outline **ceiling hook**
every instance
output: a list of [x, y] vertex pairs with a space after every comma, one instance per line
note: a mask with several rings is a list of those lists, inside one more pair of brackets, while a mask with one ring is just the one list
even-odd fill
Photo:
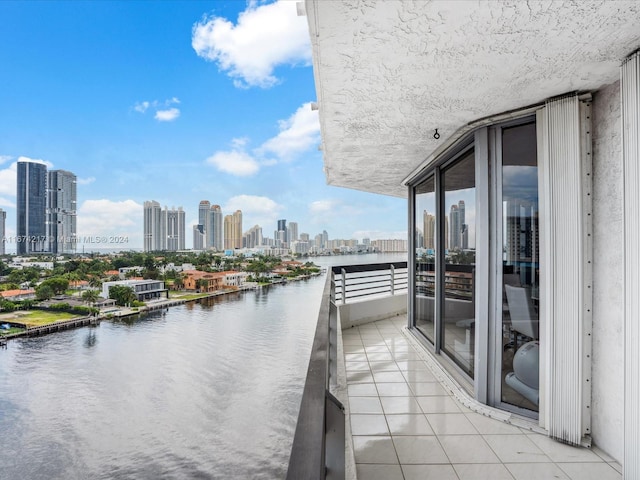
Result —
[[433, 136], [436, 140], [440, 138], [440, 134], [438, 133], [438, 129], [435, 129], [435, 132]]

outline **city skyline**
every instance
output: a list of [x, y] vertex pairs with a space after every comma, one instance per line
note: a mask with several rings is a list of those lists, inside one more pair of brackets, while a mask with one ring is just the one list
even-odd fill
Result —
[[[128, 238], [128, 243], [100, 247], [143, 250], [143, 206], [146, 199], [155, 198], [162, 206], [185, 205], [186, 245], [192, 247], [191, 225], [200, 224], [196, 205], [204, 198], [220, 206], [223, 212], [242, 210], [245, 225], [270, 225], [280, 218], [296, 218], [310, 233], [329, 230], [339, 238], [406, 238], [406, 200], [327, 186], [323, 170], [318, 117], [306, 18], [297, 16], [295, 2], [104, 2], [62, 3], [8, 1], [0, 2], [0, 15], [7, 23], [0, 34], [0, 62], [6, 74], [0, 80], [0, 208], [6, 212], [6, 238], [16, 236], [16, 180], [18, 159], [41, 160], [49, 170], [70, 170], [77, 175], [77, 231], [79, 239], [92, 236]], [[14, 252], [16, 245], [8, 243], [7, 252]], [[275, 24], [283, 26], [275, 31], [268, 26]]]
[[[185, 213], [182, 206], [176, 207], [161, 206], [156, 200], [144, 201], [143, 212], [143, 234], [144, 242], [143, 251], [181, 251], [186, 249], [185, 241], [190, 230], [193, 236], [193, 250], [201, 251], [210, 250], [221, 252], [226, 250], [267, 248], [304, 254], [310, 252], [314, 247], [318, 252], [329, 248], [329, 233], [325, 230], [314, 235], [307, 232], [298, 232], [299, 228], [298, 222], [285, 219], [278, 219], [272, 237], [263, 235], [263, 226], [257, 224], [250, 227], [244, 227], [242, 220], [243, 215], [241, 210], [237, 210], [231, 214], [224, 215], [219, 205], [213, 204], [207, 200], [200, 201], [198, 205], [198, 223], [187, 227], [184, 221]], [[351, 238], [347, 239], [342, 238], [332, 239], [333, 242], [348, 244], [352, 246], [371, 244], [371, 238], [366, 237], [355, 239]], [[390, 241], [394, 239], [377, 239], [381, 241]], [[395, 239], [402, 241], [406, 243], [406, 239]], [[220, 241], [214, 240], [220, 237]]]

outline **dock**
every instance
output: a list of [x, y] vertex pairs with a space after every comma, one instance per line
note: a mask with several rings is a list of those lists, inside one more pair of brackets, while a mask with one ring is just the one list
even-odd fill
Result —
[[52, 323], [45, 325], [27, 328], [25, 331], [14, 335], [30, 336], [37, 336], [71, 328], [74, 328], [88, 325], [93, 326], [97, 325], [101, 320], [97, 317], [89, 316]]

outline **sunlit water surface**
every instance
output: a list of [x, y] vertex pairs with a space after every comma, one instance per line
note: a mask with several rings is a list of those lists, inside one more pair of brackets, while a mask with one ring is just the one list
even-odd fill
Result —
[[[85, 327], [35, 338], [10, 341], [7, 350], [0, 350], [0, 478], [5, 479], [279, 479], [285, 475], [325, 279], [325, 275], [303, 281], [191, 303], [119, 322], [105, 320], [97, 327]], [[318, 264], [375, 262], [389, 259], [369, 255], [313, 260]]]

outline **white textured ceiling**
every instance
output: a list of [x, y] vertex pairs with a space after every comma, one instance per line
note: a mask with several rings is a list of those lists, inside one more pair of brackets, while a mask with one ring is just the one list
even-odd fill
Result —
[[[313, 61], [322, 132], [322, 144], [327, 182], [332, 185], [397, 196], [407, 196], [402, 181], [439, 147], [464, 126], [481, 118], [539, 103], [550, 97], [574, 91], [591, 91], [618, 80], [621, 61], [640, 47], [640, 1], [609, 0], [543, 1], [481, 1], [305, 0], [313, 52]], [[436, 128], [440, 139], [432, 138]]]

